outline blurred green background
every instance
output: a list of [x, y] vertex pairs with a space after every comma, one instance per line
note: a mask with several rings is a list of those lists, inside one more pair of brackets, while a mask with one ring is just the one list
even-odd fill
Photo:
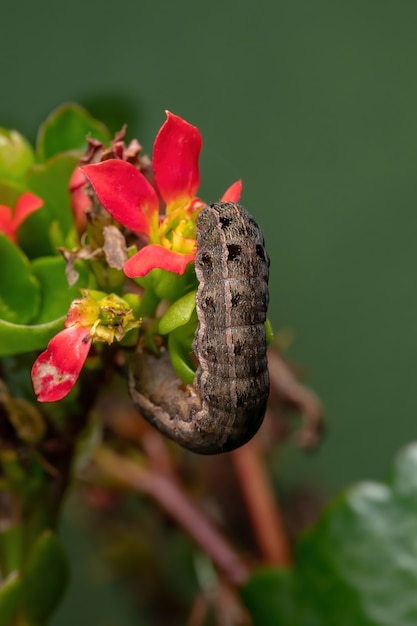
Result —
[[203, 3], [187, 0], [56, 2], [3, 3], [0, 9], [0, 64], [3, 79], [0, 94], [0, 126], [13, 126], [34, 140], [35, 129], [54, 106], [74, 99], [116, 126], [123, 120], [129, 121], [129, 137], [137, 136], [149, 154], [167, 108], [199, 127], [203, 137], [201, 198], [216, 201], [227, 186], [241, 176], [245, 185], [242, 202], [263, 226], [271, 259], [271, 318], [276, 328], [291, 328], [295, 338], [288, 355], [303, 365], [307, 381], [322, 397], [328, 417], [328, 434], [320, 450], [313, 455], [286, 451], [287, 463], [282, 465], [283, 475], [307, 476], [331, 491], [357, 479], [382, 477], [399, 447], [416, 437], [415, 365], [417, 354], [417, 295], [413, 278], [417, 264], [416, 174], [417, 170], [417, 2], [378, 0], [268, 0], [213, 0]]

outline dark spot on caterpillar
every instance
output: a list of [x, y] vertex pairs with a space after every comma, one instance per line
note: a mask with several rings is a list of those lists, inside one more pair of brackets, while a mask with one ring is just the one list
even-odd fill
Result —
[[227, 229], [229, 225], [230, 225], [232, 221], [230, 218], [224, 217], [220, 217], [220, 223], [223, 230]]
[[232, 296], [231, 301], [232, 307], [236, 307], [239, 303], [241, 299], [241, 297], [239, 293], [234, 293]]
[[205, 253], [201, 255], [201, 262], [205, 265], [210, 267], [212, 264], [212, 257], [209, 253]]
[[228, 260], [231, 261], [235, 260], [241, 253], [241, 246], [237, 244], [227, 244], [228, 256]]
[[263, 246], [259, 244], [257, 244], [256, 249], [256, 253], [259, 258], [263, 261], [267, 260], [266, 259], [265, 254], [265, 250]]
[[241, 343], [239, 342], [235, 342], [234, 345], [234, 353], [235, 357], [240, 356], [242, 353], [242, 349], [243, 347]]
[[215, 357], [217, 354], [217, 348], [213, 345], [209, 345], [206, 347], [205, 354], [207, 357], [211, 357], [209, 356]]
[[204, 301], [203, 304], [203, 305], [206, 309], [210, 309], [213, 312], [215, 312], [215, 302], [213, 297], [211, 296], [207, 296]]

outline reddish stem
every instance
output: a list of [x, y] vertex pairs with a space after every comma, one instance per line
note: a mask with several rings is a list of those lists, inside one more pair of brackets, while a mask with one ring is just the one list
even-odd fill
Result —
[[289, 543], [277, 500], [260, 453], [259, 447], [255, 438], [244, 446], [232, 452], [231, 457], [248, 511], [259, 548], [266, 563], [283, 567], [289, 567], [292, 561]]
[[94, 455], [93, 460], [98, 467], [109, 476], [137, 491], [145, 493], [154, 499], [189, 535], [213, 561], [232, 584], [237, 585], [243, 584], [249, 576], [249, 568], [240, 556], [221, 533], [191, 501], [185, 491], [168, 475], [159, 475], [154, 471], [120, 455], [107, 448], [101, 447]]

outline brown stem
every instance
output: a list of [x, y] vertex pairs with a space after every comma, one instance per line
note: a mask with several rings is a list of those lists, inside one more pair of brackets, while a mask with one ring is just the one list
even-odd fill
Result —
[[191, 612], [188, 618], [186, 626], [202, 626], [207, 616], [208, 611], [207, 600], [203, 593], [201, 592], [196, 595], [191, 611]]
[[258, 445], [255, 438], [247, 444], [231, 453], [231, 457], [244, 499], [246, 504], [258, 545], [266, 563], [283, 567], [289, 567], [292, 561], [289, 543], [279, 508], [269, 477], [262, 460]]
[[298, 434], [299, 444], [305, 448], [311, 448], [318, 444], [324, 427], [323, 416], [323, 407], [318, 397], [310, 390], [299, 383], [294, 374], [286, 363], [276, 351], [270, 348], [268, 351], [268, 364], [271, 386], [271, 392], [270, 401], [275, 395], [275, 402], [277, 398], [285, 402], [299, 410], [303, 416], [302, 426]]
[[142, 434], [140, 444], [148, 460], [150, 468], [160, 475], [164, 475], [171, 478], [175, 483], [177, 479], [175, 468], [173, 464], [166, 445], [166, 441], [162, 435], [156, 430], [149, 426]]
[[127, 486], [150, 496], [179, 524], [213, 561], [230, 582], [237, 586], [243, 584], [249, 576], [249, 568], [240, 556], [220, 532], [190, 500], [186, 493], [170, 476], [161, 475], [126, 458], [103, 446], [94, 455], [93, 460], [98, 467], [109, 476]]

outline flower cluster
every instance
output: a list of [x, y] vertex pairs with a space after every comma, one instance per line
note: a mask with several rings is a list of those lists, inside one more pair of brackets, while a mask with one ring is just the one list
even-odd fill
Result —
[[[198, 162], [202, 144], [202, 140], [198, 129], [179, 117], [168, 112], [166, 120], [159, 131], [154, 143], [152, 159], [152, 177], [146, 177], [138, 167], [122, 158], [108, 158], [100, 162], [82, 166], [72, 178], [72, 192], [83, 193], [81, 171], [91, 185], [99, 202], [119, 225], [136, 236], [138, 243], [136, 251], [124, 264], [124, 274], [130, 278], [143, 277], [156, 268], [181, 275], [195, 256], [195, 224], [198, 213], [205, 204], [197, 195], [200, 182], [199, 166]], [[87, 357], [92, 341], [112, 341], [123, 337], [126, 332], [139, 324], [128, 311], [124, 309], [125, 320], [124, 324], [103, 324], [103, 303], [97, 304], [97, 300], [84, 294], [84, 298], [73, 302], [65, 323], [66, 328], [51, 340], [46, 350], [39, 356], [32, 369], [34, 387], [39, 401], [53, 401], [63, 398], [73, 387]], [[223, 194], [221, 201], [239, 201], [241, 190], [241, 181], [237, 181]], [[103, 332], [106, 327], [123, 329], [119, 336], [113, 332]], [[77, 224], [83, 223], [78, 212]]]
[[[177, 116], [168, 112], [166, 121], [161, 128], [154, 143], [152, 162], [155, 184], [151, 184], [140, 171], [128, 162], [117, 159], [110, 159], [97, 164], [86, 165], [82, 169], [92, 186], [100, 202], [117, 222], [140, 235], [148, 237], [148, 244], [127, 260], [123, 270], [128, 277], [145, 276], [151, 269], [158, 268], [181, 274], [185, 271], [186, 265], [195, 257], [195, 219], [205, 203], [196, 196], [200, 182], [198, 161], [202, 143], [198, 129]], [[237, 181], [223, 194], [222, 201], [238, 201], [241, 191], [241, 182]]]

